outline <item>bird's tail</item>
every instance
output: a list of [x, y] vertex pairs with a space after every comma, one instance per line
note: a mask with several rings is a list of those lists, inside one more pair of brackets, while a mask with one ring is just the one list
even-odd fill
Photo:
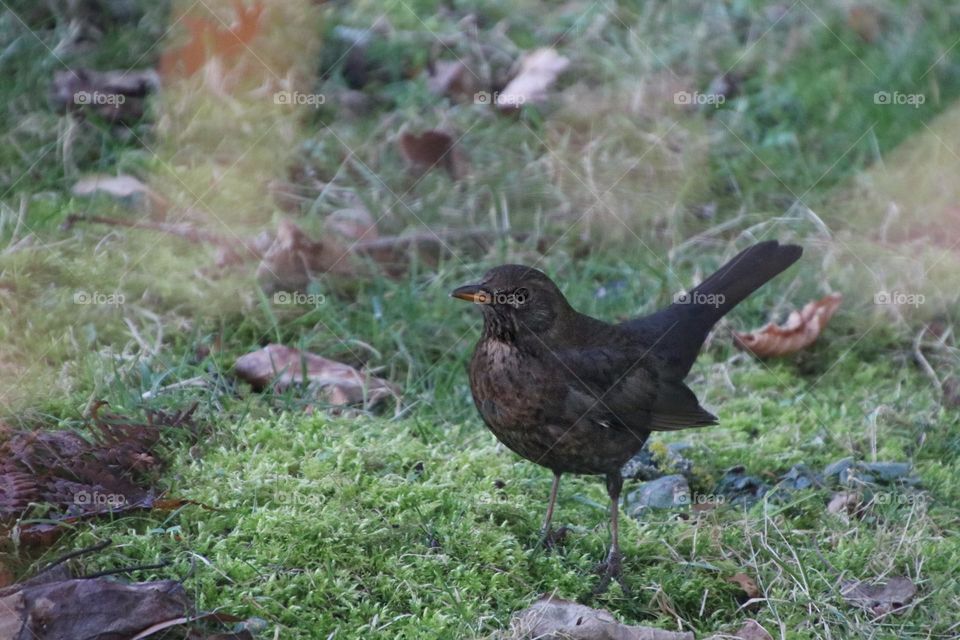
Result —
[[654, 349], [668, 357], [681, 379], [688, 372], [709, 332], [716, 322], [752, 293], [798, 260], [802, 253], [802, 248], [795, 245], [781, 245], [776, 241], [765, 241], [749, 247], [738, 254], [691, 291], [676, 297], [673, 304], [651, 316], [629, 323], [658, 339]]
[[752, 293], [798, 260], [802, 253], [802, 248], [795, 245], [781, 245], [776, 241], [768, 241], [756, 244], [742, 251], [691, 291], [687, 294], [694, 307], [703, 307], [694, 314], [701, 323], [708, 323], [705, 328], [707, 331], [721, 318]]

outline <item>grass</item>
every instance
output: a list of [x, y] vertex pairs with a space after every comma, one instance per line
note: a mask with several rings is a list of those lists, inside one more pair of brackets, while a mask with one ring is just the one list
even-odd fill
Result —
[[[163, 523], [152, 517], [98, 523], [77, 536], [77, 545], [112, 537], [120, 546], [95, 564], [133, 564], [173, 558], [172, 573], [187, 572], [196, 561], [217, 569], [198, 572], [189, 585], [200, 603], [242, 603], [242, 610], [285, 626], [294, 637], [318, 637], [320, 629], [373, 637], [474, 637], [504, 622], [503, 612], [522, 608], [540, 591], [581, 598], [590, 585], [590, 568], [602, 555], [607, 539], [602, 483], [586, 478], [565, 479], [558, 517], [574, 529], [560, 552], [545, 555], [534, 546], [550, 474], [505, 452], [474, 421], [441, 425], [420, 416], [403, 420], [309, 418], [287, 413], [277, 417], [244, 420], [199, 460], [184, 460], [172, 488], [221, 511], [188, 507]], [[950, 610], [959, 594], [950, 568], [960, 552], [956, 539], [943, 529], [958, 516], [952, 504], [954, 468], [944, 468], [942, 442], [957, 425], [940, 423], [927, 384], [915, 379], [902, 386], [888, 367], [847, 361], [834, 369], [814, 398], [807, 391], [808, 379], [788, 365], [769, 370], [755, 361], [708, 361], [698, 367], [697, 378], [730, 375], [737, 389], [752, 389], [749, 397], [725, 397], [711, 384], [708, 400], [720, 407], [724, 428], [663, 438], [691, 442], [701, 493], [709, 493], [725, 467], [743, 463], [754, 474], [781, 474], [800, 461], [816, 468], [845, 455], [864, 457], [871, 439], [858, 408], [884, 394], [891, 408], [878, 427], [895, 431], [878, 439], [877, 458], [914, 461], [928, 490], [923, 501], [907, 501], [908, 490], [893, 490], [903, 501], [877, 502], [861, 521], [847, 522], [824, 511], [830, 490], [809, 490], [747, 509], [731, 505], [701, 515], [649, 514], [625, 525], [623, 536], [631, 595], [615, 590], [598, 601], [627, 619], [709, 633], [740, 618], [737, 588], [725, 580], [740, 571], [755, 577], [769, 600], [753, 615], [773, 630], [782, 622], [794, 637], [882, 635], [883, 628], [845, 605], [837, 591], [838, 580], [903, 573], [919, 581], [924, 600], [903, 617], [885, 621], [901, 637], [918, 637], [950, 627]], [[461, 381], [456, 392], [465, 404], [467, 390]], [[916, 448], [920, 433], [931, 444]]]
[[[165, 490], [209, 505], [79, 524], [40, 557], [10, 547], [0, 559], [24, 574], [61, 552], [110, 537], [116, 545], [84, 566], [90, 571], [170, 559], [172, 566], [136, 578], [181, 576], [200, 607], [263, 618], [284, 637], [488, 637], [542, 592], [581, 599], [607, 539], [603, 488], [594, 478], [565, 478], [557, 517], [573, 530], [559, 552], [543, 554], [534, 545], [551, 475], [504, 450], [478, 422], [464, 372], [480, 319], [446, 293], [501, 261], [535, 262], [559, 282], [576, 308], [613, 321], [652, 311], [753, 239], [772, 237], [804, 243], [803, 262], [743, 304], [720, 327], [690, 377], [691, 386], [722, 422], [717, 428], [654, 437], [656, 442], [689, 442], [697, 493], [711, 494], [726, 468], [743, 463], [749, 473], [773, 480], [801, 461], [816, 470], [841, 457], [913, 462], [923, 494], [894, 486], [855, 520], [826, 513], [831, 489], [811, 489], [751, 506], [724, 505], [703, 514], [649, 513], [621, 528], [630, 596], [616, 589], [596, 601], [626, 622], [708, 633], [736, 630], [746, 617], [757, 618], [776, 638], [944, 638], [956, 636], [960, 424], [946, 392], [956, 375], [957, 255], [941, 228], [953, 202], [954, 126], [960, 67], [952, 51], [960, 14], [933, 1], [876, 3], [882, 35], [866, 43], [832, 2], [799, 2], [781, 15], [762, 2], [573, 4], [546, 9], [539, 3], [484, 2], [476, 8], [422, 2], [323, 6], [317, 89], [334, 97], [346, 89], [335, 25], [365, 29], [384, 13], [390, 26], [370, 54], [387, 69], [362, 89], [375, 100], [369, 110], [352, 113], [335, 101], [298, 122], [244, 98], [218, 104], [194, 84], [165, 95], [156, 132], [149, 120], [132, 136], [98, 125], [80, 125], [69, 164], [62, 155], [65, 123], [44, 104], [46, 82], [61, 63], [49, 53], [64, 38], [65, 20], [12, 5], [0, 21], [0, 63], [16, 80], [1, 87], [0, 235], [9, 248], [0, 255], [0, 367], [4, 421], [21, 427], [73, 425], [91, 400], [105, 398], [117, 412], [198, 403], [212, 435], [192, 450], [172, 441]], [[454, 255], [395, 279], [373, 277], [345, 291], [317, 281], [328, 302], [317, 307], [281, 308], [260, 293], [250, 269], [236, 268], [215, 279], [197, 275], [213, 261], [209, 251], [143, 232], [88, 226], [59, 230], [68, 213], [90, 209], [117, 217], [136, 215], [117, 203], [77, 201], [68, 191], [78, 174], [135, 172], [222, 231], [251, 236], [281, 217], [263, 184], [285, 178], [289, 164], [327, 185], [295, 218], [314, 234], [343, 203], [363, 202], [386, 235], [424, 227], [527, 230], [551, 250], [541, 256], [534, 242], [503, 241], [484, 256]], [[432, 96], [416, 73], [439, 36], [458, 34], [472, 12], [477, 36], [459, 36], [437, 55], [466, 59], [555, 43], [572, 62], [550, 106], [511, 118]], [[234, 358], [267, 342], [282, 342], [377, 371], [405, 388], [396, 414], [305, 415], [312, 399], [300, 390], [260, 395], [235, 382], [230, 372]], [[845, 302], [818, 345], [786, 361], [765, 364], [732, 350], [728, 330], [753, 328], [831, 290], [844, 292]], [[456, 186], [439, 172], [412, 181], [394, 145], [398, 130], [437, 127], [459, 132], [473, 171]], [[163, 32], [171, 7], [147, 5], [142, 20], [108, 29], [98, 48], [63, 61], [114, 69], [155, 63], [160, 51], [146, 48]], [[841, 581], [907, 574], [920, 593], [906, 613], [877, 619], [846, 604], [837, 590]], [[673, 102], [676, 91], [705, 91], [723, 73], [738, 83], [718, 109], [683, 109]], [[744, 611], [729, 577], [741, 571], [756, 579], [766, 600]], [[891, 308], [873, 304], [878, 290], [925, 294], [923, 306]], [[875, 91], [920, 92], [928, 98], [920, 108], [875, 104]], [[74, 305], [76, 291], [123, 292], [119, 306]], [[212, 380], [207, 388], [141, 395], [198, 375]], [[228, 171], [270, 124], [277, 132]], [[936, 382], [918, 366], [917, 352], [931, 365]], [[941, 336], [920, 333], [932, 322]]]

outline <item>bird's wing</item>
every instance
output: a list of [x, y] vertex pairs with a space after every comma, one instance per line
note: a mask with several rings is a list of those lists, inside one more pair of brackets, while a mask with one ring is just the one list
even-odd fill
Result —
[[658, 366], [657, 357], [644, 348], [617, 346], [568, 349], [554, 352], [556, 369], [563, 381], [554, 392], [564, 400], [551, 407], [551, 412], [558, 414], [551, 417], [569, 424], [586, 420], [603, 427], [627, 429], [633, 431], [665, 431], [716, 424], [716, 418], [700, 406], [694, 394], [680, 381], [663, 379], [657, 374]]
[[681, 381], [666, 381], [661, 379], [656, 400], [652, 409], [649, 429], [653, 431], [670, 431], [717, 424], [718, 420], [713, 414], [701, 407], [694, 393]]

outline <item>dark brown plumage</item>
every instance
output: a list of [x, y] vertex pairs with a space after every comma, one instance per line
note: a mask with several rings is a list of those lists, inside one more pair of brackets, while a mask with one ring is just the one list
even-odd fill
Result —
[[469, 377], [474, 400], [484, 422], [499, 440], [519, 455], [554, 471], [554, 482], [544, 524], [544, 536], [550, 538], [550, 524], [561, 473], [604, 474], [611, 501], [611, 545], [601, 589], [622, 572], [617, 530], [618, 501], [622, 485], [621, 466], [640, 450], [650, 433], [716, 424], [716, 418], [700, 406], [695, 395], [683, 382], [712, 326], [743, 299], [797, 260], [803, 249], [770, 241], [747, 248], [681, 299], [657, 313], [614, 325], [580, 314], [571, 307], [557, 286], [540, 270], [520, 265], [504, 265], [490, 270], [479, 283], [458, 288], [450, 295], [477, 303], [483, 312], [484, 328], [470, 364]]

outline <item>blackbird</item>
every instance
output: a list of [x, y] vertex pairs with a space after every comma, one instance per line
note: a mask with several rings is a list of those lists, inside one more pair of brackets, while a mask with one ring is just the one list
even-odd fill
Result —
[[553, 471], [554, 477], [543, 526], [544, 540], [551, 540], [551, 521], [562, 473], [604, 474], [611, 503], [610, 520], [611, 544], [606, 560], [600, 565], [603, 575], [597, 590], [605, 589], [612, 578], [621, 579], [622, 561], [618, 540], [618, 503], [623, 481], [620, 468], [642, 448], [651, 431], [669, 431], [717, 424], [717, 418], [699, 405], [697, 398], [684, 382], [712, 326], [740, 302], [800, 258], [802, 247], [767, 240], [745, 249], [691, 291], [676, 296], [672, 305], [650, 315], [613, 325], [575, 311], [552, 280], [536, 268], [520, 265], [503, 265], [489, 270], [480, 282], [456, 288], [450, 295], [479, 305], [485, 324], [468, 369], [473, 400], [485, 424], [502, 443], [521, 456]]

